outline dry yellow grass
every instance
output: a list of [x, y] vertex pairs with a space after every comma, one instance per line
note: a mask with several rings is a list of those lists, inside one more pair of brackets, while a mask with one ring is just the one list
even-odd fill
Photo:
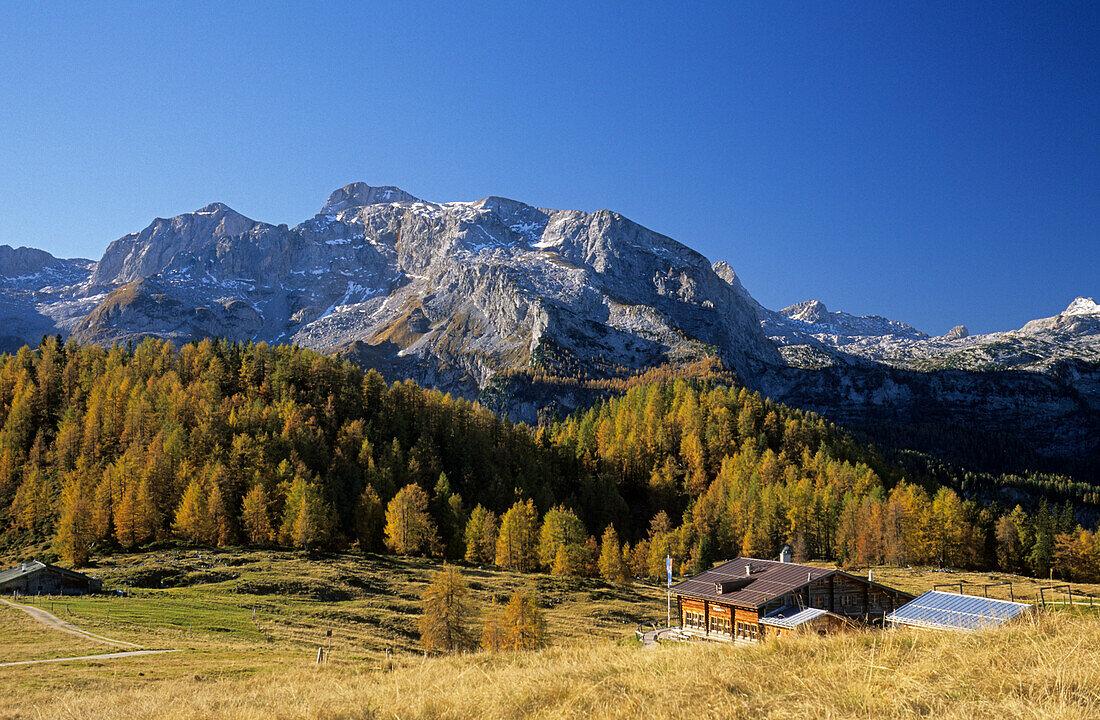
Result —
[[[646, 651], [631, 642], [634, 618], [664, 616], [664, 591], [645, 585], [626, 592], [591, 580], [574, 581], [491, 570], [466, 570], [479, 601], [518, 587], [541, 587], [554, 646], [533, 653], [481, 653], [457, 657], [425, 658], [405, 631], [415, 624], [416, 596], [433, 564], [423, 561], [343, 555], [309, 559], [290, 553], [202, 553], [206, 582], [165, 590], [137, 590], [134, 597], [73, 600], [73, 622], [94, 631], [156, 647], [185, 649], [177, 654], [114, 660], [0, 668], [0, 720], [182, 718], [283, 719], [378, 718], [919, 718], [1100, 718], [1100, 618], [1088, 612], [1043, 614], [1003, 628], [971, 635], [900, 630], [859, 632], [831, 637], [789, 637], [752, 648], [717, 644], [673, 644]], [[189, 554], [116, 557], [107, 581], [133, 580], [146, 571], [190, 564]], [[0, 626], [0, 648], [33, 655], [34, 640], [49, 632], [14, 619]], [[945, 573], [876, 569], [876, 577], [916, 593], [941, 579]], [[342, 600], [322, 600], [288, 590], [297, 587], [327, 593], [347, 591]], [[328, 665], [315, 665], [316, 646], [330, 643], [335, 651]], [[45, 638], [44, 653], [56, 656], [60, 639]], [[396, 650], [388, 661], [383, 648], [391, 646]]]
[[[53, 678], [21, 683], [19, 697], [7, 696], [0, 718], [229, 718], [245, 720], [256, 718], [761, 718], [1058, 718], [1075, 719], [1100, 717], [1100, 625], [1095, 618], [1059, 613], [988, 632], [966, 635], [901, 631], [855, 633], [843, 636], [790, 638], [750, 648], [699, 644], [664, 646], [652, 652], [602, 641], [580, 642], [531, 653], [432, 658], [403, 656], [388, 671], [378, 663], [335, 662], [318, 668], [302, 657], [291, 666], [273, 667], [242, 675], [218, 667], [219, 656], [129, 659], [124, 666], [64, 667]], [[180, 662], [209, 672], [162, 677], [161, 665]], [[0, 677], [6, 688], [12, 679], [12, 670]]]
[[[111, 645], [96, 642], [48, 628], [21, 611], [8, 605], [0, 603], [0, 663], [107, 652], [115, 650]], [[54, 610], [64, 618], [64, 606], [62, 605]], [[47, 602], [46, 609], [50, 609]]]

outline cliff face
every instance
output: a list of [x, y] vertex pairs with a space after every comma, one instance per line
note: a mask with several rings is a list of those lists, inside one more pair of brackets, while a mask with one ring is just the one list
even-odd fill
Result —
[[715, 273], [707, 260], [687, 247], [607, 210], [591, 213], [538, 209], [516, 201], [493, 197], [470, 203], [424, 202], [397, 188], [353, 184], [335, 191], [317, 215], [293, 228], [254, 221], [219, 203], [169, 219], [157, 219], [145, 229], [114, 241], [91, 271], [71, 288], [69, 302], [38, 309], [63, 332], [71, 331], [81, 341], [110, 343], [154, 334], [181, 342], [204, 337], [291, 342], [326, 351], [345, 350], [422, 382], [465, 392], [477, 392], [499, 371], [537, 367], [547, 372], [617, 373], [717, 354], [727, 365], [747, 377], [783, 360], [759, 327], [753, 306]]

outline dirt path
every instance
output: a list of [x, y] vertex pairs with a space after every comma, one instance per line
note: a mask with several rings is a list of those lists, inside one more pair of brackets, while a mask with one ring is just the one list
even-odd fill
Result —
[[180, 652], [180, 650], [169, 649], [171, 650], [141, 650], [72, 657], [17, 661], [0, 663], [0, 667], [3, 667], [74, 661], [112, 659], [148, 655]]
[[[26, 613], [36, 620], [49, 627], [86, 639], [118, 647], [141, 648], [138, 644], [109, 638], [86, 631], [60, 619], [51, 613], [35, 606], [17, 604], [1, 598], [0, 601]], [[17, 664], [24, 664], [28, 662], [51, 662], [44, 660], [42, 661], [26, 661], [22, 663], [4, 663], [4, 665]], [[125, 655], [134, 653], [121, 653], [115, 655]], [[154, 651], [141, 651], [145, 654]]]

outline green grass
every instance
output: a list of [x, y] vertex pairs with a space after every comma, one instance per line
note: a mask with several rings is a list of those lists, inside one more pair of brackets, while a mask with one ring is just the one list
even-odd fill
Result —
[[[67, 599], [54, 613], [91, 632], [156, 648], [214, 649], [250, 652], [260, 646], [267, 654], [314, 655], [319, 645], [331, 649], [333, 658], [356, 660], [376, 659], [390, 653], [420, 653], [416, 623], [420, 612], [420, 594], [438, 563], [421, 559], [347, 553], [307, 554], [283, 551], [227, 550], [168, 551], [110, 556], [88, 571], [100, 577], [108, 594]], [[517, 589], [533, 589], [543, 603], [553, 644], [591, 637], [615, 639], [631, 636], [638, 623], [658, 620], [663, 614], [664, 594], [651, 584], [623, 588], [594, 579], [570, 578], [459, 566], [468, 581], [479, 609], [486, 612], [494, 599], [504, 600]]]

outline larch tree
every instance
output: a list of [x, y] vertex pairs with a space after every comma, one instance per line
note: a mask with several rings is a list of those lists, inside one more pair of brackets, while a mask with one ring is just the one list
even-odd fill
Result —
[[538, 518], [533, 500], [517, 501], [502, 517], [496, 544], [495, 565], [515, 570], [528, 571], [535, 569], [538, 534]]
[[477, 644], [471, 627], [474, 616], [469, 587], [464, 577], [452, 565], [445, 565], [443, 569], [434, 573], [421, 596], [422, 610], [419, 625], [422, 646], [427, 652], [450, 653], [472, 650]]
[[[577, 574], [575, 570], [570, 571], [573, 559], [569, 556], [579, 554], [573, 546], [583, 546], [587, 539], [587, 532], [582, 522], [572, 510], [562, 507], [555, 507], [545, 514], [539, 535], [538, 555], [543, 566], [549, 568], [557, 563], [560, 571], [554, 574]], [[558, 560], [561, 555], [565, 560]], [[564, 562], [567, 567], [562, 568]]]
[[316, 484], [308, 481], [300, 474], [295, 477], [286, 497], [283, 520], [280, 530], [280, 539], [283, 544], [307, 550], [330, 543], [333, 523], [331, 510], [325, 501], [320, 487]]
[[26, 469], [23, 480], [16, 493], [11, 508], [11, 513], [15, 521], [15, 525], [29, 531], [37, 533], [44, 531], [47, 526], [52, 524], [52, 504], [47, 476], [38, 467], [32, 466]]
[[512, 595], [503, 611], [501, 648], [511, 650], [529, 650], [541, 647], [546, 643], [546, 623], [537, 598], [534, 594], [523, 590], [518, 590]]
[[996, 524], [994, 533], [996, 558], [1000, 569], [1006, 572], [1018, 572], [1022, 567], [1022, 561], [1024, 554], [1021, 547], [1019, 535], [1011, 514], [1005, 514], [1000, 517]]
[[236, 525], [236, 520], [229, 506], [229, 502], [222, 484], [222, 474], [218, 473], [210, 482], [211, 489], [208, 498], [208, 511], [213, 527], [213, 532], [218, 546], [225, 546], [233, 544], [237, 538]]
[[375, 551], [381, 543], [381, 538], [385, 517], [384, 509], [380, 498], [374, 488], [368, 485], [359, 496], [356, 505], [356, 533], [360, 550], [367, 552]]
[[241, 523], [249, 543], [255, 545], [267, 545], [276, 540], [269, 507], [270, 499], [263, 485], [258, 483], [249, 490], [242, 503], [241, 516]]
[[496, 514], [479, 504], [474, 509], [471, 513], [465, 529], [464, 537], [466, 546], [465, 558], [468, 562], [482, 564], [491, 564], [495, 558], [495, 551], [498, 531]]
[[440, 543], [435, 524], [429, 513], [430, 500], [427, 494], [419, 485], [409, 484], [402, 488], [389, 503], [386, 510], [385, 545], [398, 555], [422, 554], [433, 553], [439, 549]]
[[179, 504], [173, 525], [173, 530], [177, 535], [194, 544], [213, 544], [214, 536], [214, 528], [212, 519], [209, 514], [208, 495], [202, 478], [195, 476], [188, 485]]
[[600, 554], [598, 563], [600, 576], [610, 582], [621, 584], [630, 584], [630, 573], [624, 558], [624, 553], [618, 535], [613, 526], [609, 525], [606, 529], [601, 539]]
[[926, 526], [926, 537], [934, 559], [942, 567], [950, 565], [957, 566], [962, 565], [965, 546], [966, 523], [963, 502], [951, 488], [941, 487], [937, 492], [930, 506]]
[[496, 597], [494, 597], [490, 611], [486, 616], [483, 624], [481, 640], [481, 648], [490, 651], [496, 651], [504, 649], [505, 636], [504, 621], [504, 612]]
[[61, 500], [61, 511], [55, 544], [61, 559], [74, 567], [80, 567], [86, 564], [90, 558], [93, 539], [92, 524], [92, 510], [88, 490], [80, 478], [73, 477], [63, 488]]

